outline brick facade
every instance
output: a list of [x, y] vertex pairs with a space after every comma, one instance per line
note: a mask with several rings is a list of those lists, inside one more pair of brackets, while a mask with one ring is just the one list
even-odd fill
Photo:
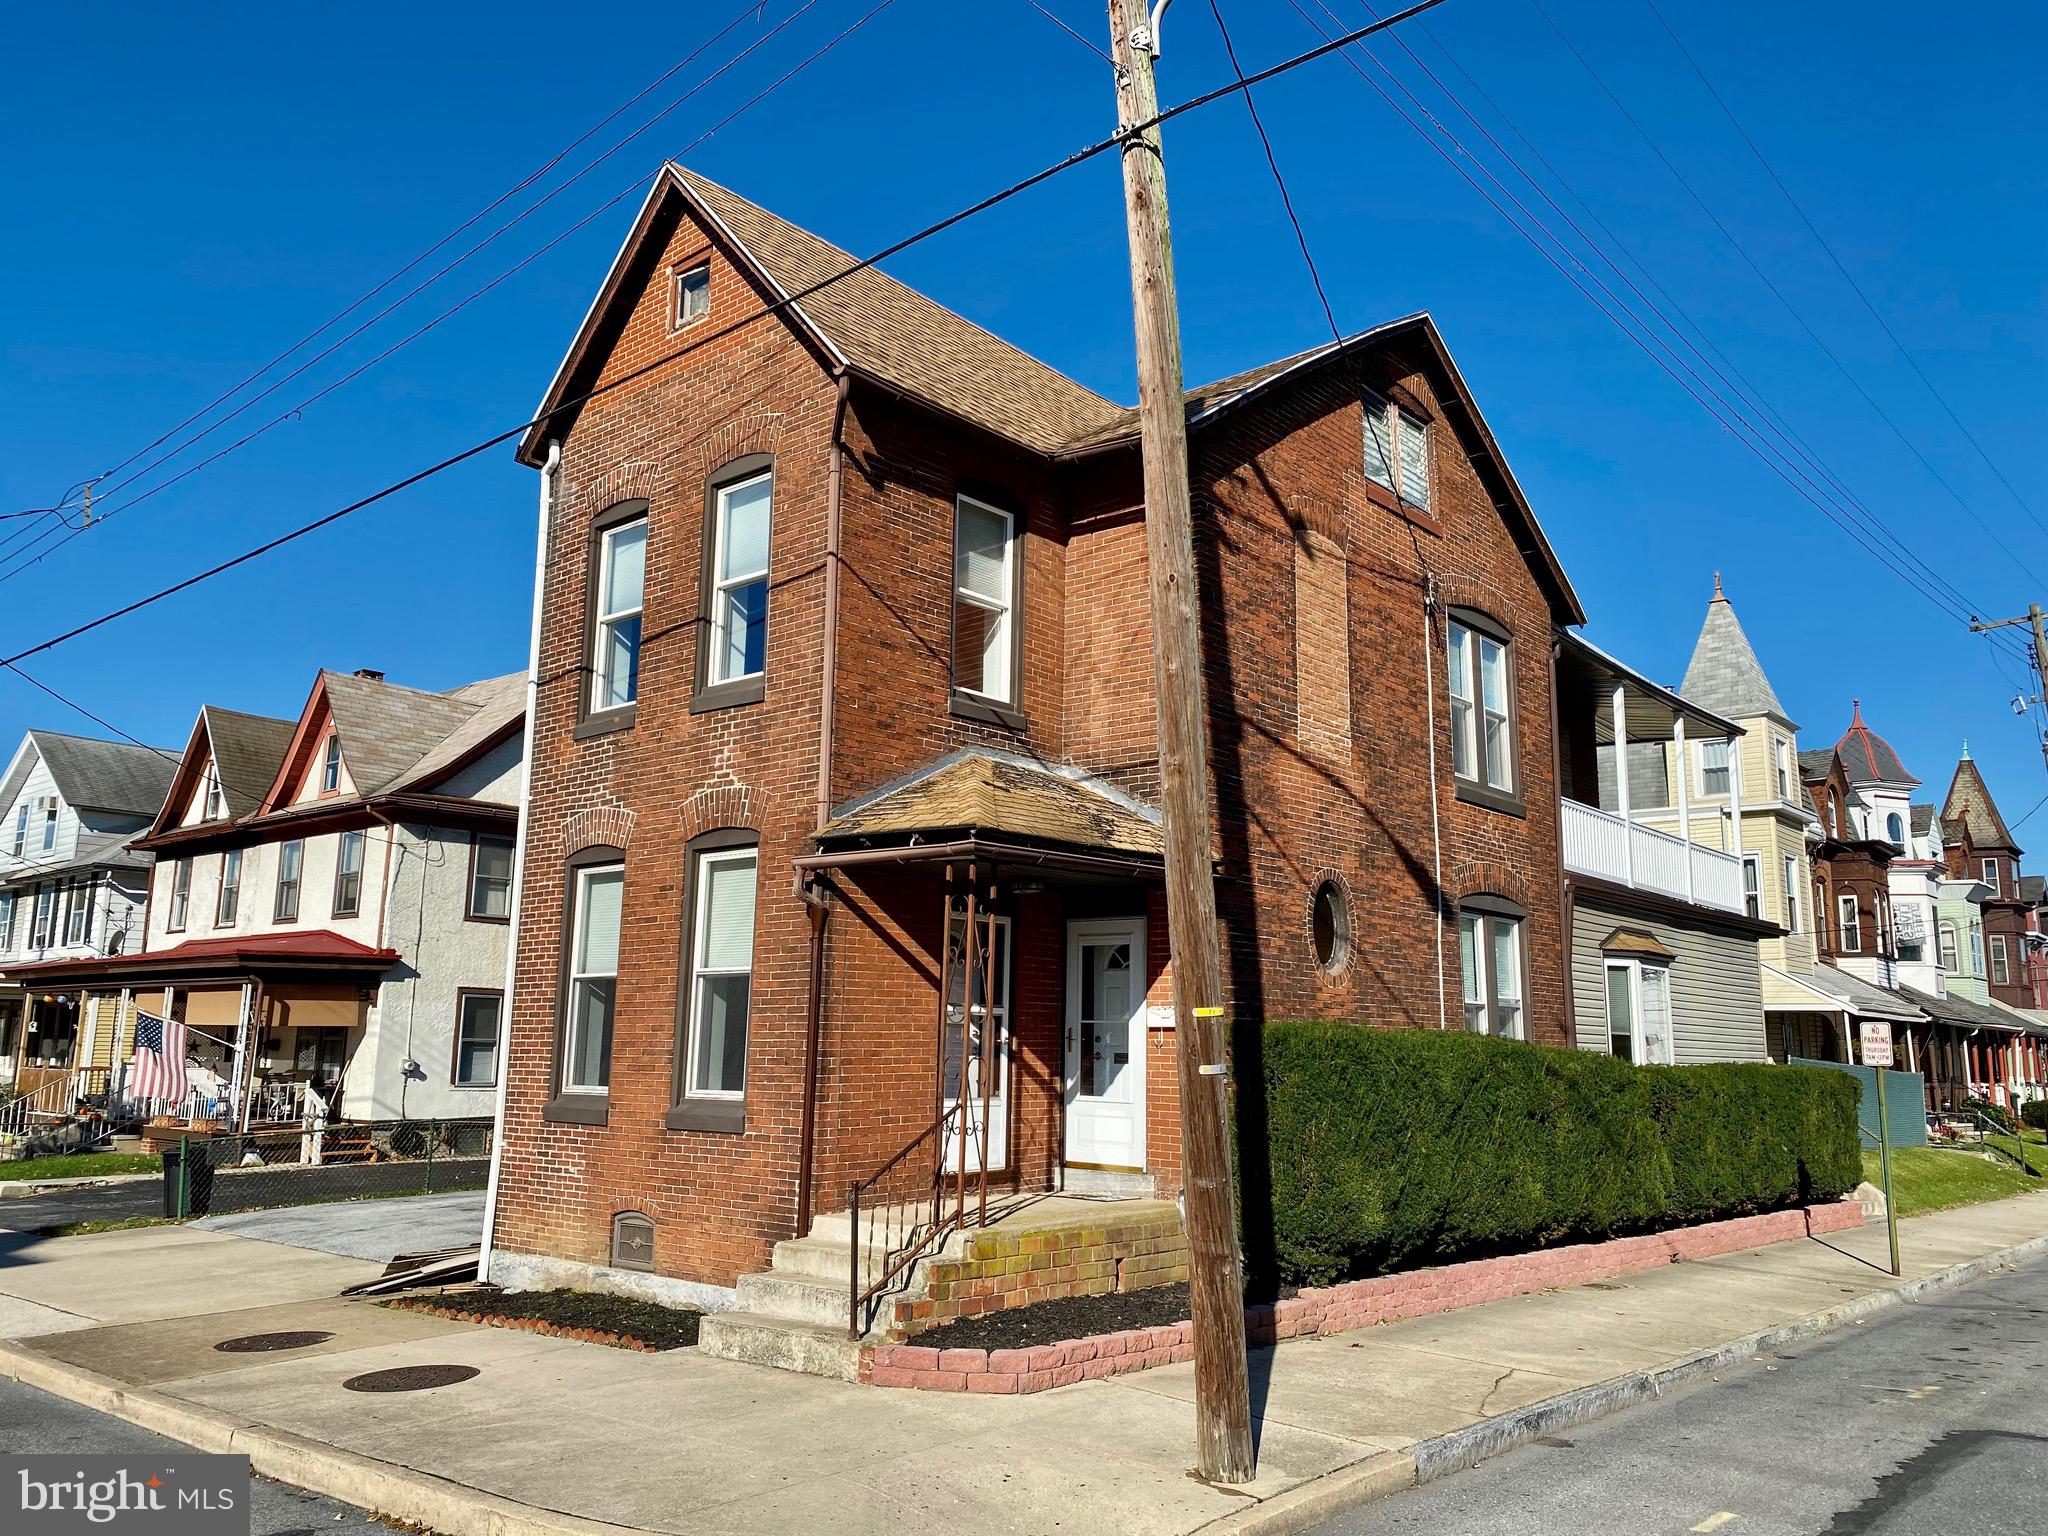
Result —
[[[505, 1251], [604, 1266], [615, 1214], [650, 1216], [659, 1275], [721, 1287], [766, 1264], [771, 1243], [797, 1233], [811, 922], [791, 861], [815, 849], [828, 505], [837, 385], [829, 356], [792, 323], [750, 324], [555, 423], [563, 450], [543, 598], [535, 751], [496, 1242]], [[1553, 768], [1551, 634], [1576, 608], [1533, 528], [1501, 511], [1520, 502], [1423, 321], [1359, 353], [1363, 380], [1432, 422], [1433, 510], [1415, 513], [1364, 477], [1357, 381], [1329, 366], [1304, 369], [1196, 432], [1192, 459], [1218, 832], [1219, 898], [1243, 1085], [1256, 1080], [1256, 1024], [1267, 1017], [1329, 1015], [1395, 1028], [1461, 1022], [1455, 904], [1480, 893], [1525, 907], [1529, 1036], [1569, 1043]], [[841, 803], [967, 747], [1079, 767], [1143, 799], [1158, 788], [1145, 552], [1135, 443], [1063, 460], [896, 396], [855, 373], [846, 405], [830, 800]], [[936, 863], [839, 869], [828, 876], [816, 1085], [815, 1208], [825, 1209], [933, 1120], [945, 881]], [[1007, 1184], [1055, 1187], [1061, 1167], [1067, 920], [1144, 917], [1146, 998], [1169, 1001], [1165, 912], [1156, 881], [1018, 876], [998, 885], [1012, 945]], [[693, 837], [741, 830], [760, 838], [743, 1128], [675, 1128], [681, 926]], [[772, 455], [774, 482], [765, 681], [759, 701], [694, 712], [709, 476], [750, 454]], [[572, 1123], [554, 1109], [567, 860], [590, 849], [620, 849], [625, 867], [619, 978], [603, 1124]], [[673, 194], [625, 256], [593, 325], [581, 390], [672, 349], [668, 273], [709, 260], [713, 329], [771, 297], [740, 251]], [[1020, 514], [1019, 693], [1008, 719], [974, 718], [952, 695], [953, 521], [963, 489]], [[1453, 792], [1445, 685], [1444, 608], [1475, 608], [1512, 637], [1520, 810], [1468, 804]], [[583, 729], [592, 522], [625, 499], [649, 505], [644, 642], [631, 718]], [[1172, 1031], [1144, 1028], [1146, 1170], [1162, 1197], [1181, 1185]], [[1349, 954], [1326, 970], [1310, 943], [1310, 896], [1328, 878], [1348, 900]]]

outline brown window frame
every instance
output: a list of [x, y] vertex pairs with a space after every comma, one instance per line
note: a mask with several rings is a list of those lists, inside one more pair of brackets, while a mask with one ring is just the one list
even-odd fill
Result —
[[[516, 886], [518, 845], [516, 835], [472, 831], [470, 838], [469, 858], [464, 890], [464, 921], [500, 925], [509, 924], [512, 895]], [[475, 910], [475, 896], [480, 844], [485, 840], [505, 843], [513, 858], [512, 872], [507, 877], [507, 915], [500, 917], [486, 915]]]
[[632, 702], [596, 710], [593, 698], [598, 662], [597, 652], [598, 600], [602, 574], [601, 560], [606, 535], [615, 529], [645, 519], [648, 529], [646, 561], [650, 567], [654, 548], [651, 503], [645, 498], [630, 498], [612, 504], [587, 521], [583, 533], [585, 544], [581, 655], [576, 723], [571, 736], [578, 739], [632, 727], [636, 720], [638, 699], [646, 684], [647, 617], [648, 605], [647, 568], [643, 568], [640, 657]]
[[171, 881], [166, 904], [166, 933], [187, 932], [190, 915], [190, 898], [193, 863], [191, 856], [183, 856], [172, 860]]
[[[456, 997], [452, 1034], [449, 1082], [451, 1087], [467, 1089], [494, 1089], [503, 1073], [506, 1037], [505, 994], [502, 988], [484, 988], [458, 987]], [[473, 997], [491, 997], [498, 1004], [498, 1032], [494, 1071], [487, 1082], [467, 1082], [460, 1078], [464, 1010], [468, 1000]]]
[[[733, 1134], [746, 1131], [746, 1088], [738, 1099], [691, 1097], [688, 1092], [691, 1005], [695, 986], [695, 903], [703, 855], [742, 849], [754, 850], [757, 861], [755, 932], [758, 944], [761, 912], [760, 833], [750, 828], [718, 828], [696, 835], [685, 846], [685, 863], [679, 924], [680, 946], [678, 958], [670, 1106], [663, 1120], [668, 1129]], [[749, 1053], [754, 1042], [754, 1000], [750, 985], [748, 1020]]]
[[[1446, 729], [1452, 736], [1450, 759], [1455, 796], [1459, 801], [1519, 817], [1526, 816], [1516, 640], [1507, 626], [1480, 610], [1455, 605], [1446, 611], [1445, 638], [1445, 686]], [[1451, 707], [1449, 654], [1452, 624], [1502, 646], [1507, 689], [1506, 710], [1509, 741], [1508, 760], [1511, 788], [1502, 790], [1485, 781], [1485, 715], [1483, 661], [1475, 644], [1472, 679], [1475, 714], [1474, 763], [1477, 779], [1464, 777], [1457, 760]]]
[[[356, 828], [342, 831], [337, 835], [335, 872], [331, 906], [331, 918], [357, 917], [361, 915], [363, 890], [367, 869], [367, 833], [365, 829]], [[345, 868], [345, 851], [351, 838], [359, 839], [360, 857], [359, 865], [354, 874], [355, 888], [349, 905], [343, 906], [343, 881], [348, 877]]]
[[[594, 845], [579, 850], [563, 861], [556, 993], [550, 1051], [549, 1098], [541, 1110], [543, 1121], [600, 1126], [609, 1124], [610, 1092], [563, 1090], [563, 1049], [566, 1038], [577, 907], [575, 886], [583, 869], [616, 865], [622, 870], [621, 911], [621, 974], [623, 969], [625, 898], [623, 874], [627, 864], [625, 849], [609, 845]], [[615, 985], [613, 1000], [613, 1044], [617, 1042], [618, 990]]]
[[[245, 850], [237, 848], [224, 850], [220, 856], [220, 879], [216, 895], [216, 908], [214, 922], [216, 928], [236, 926], [239, 919], [242, 872]], [[230, 859], [235, 860], [235, 878], [231, 883], [227, 877]], [[228, 897], [231, 892], [234, 897], [233, 907], [229, 908]]]
[[[330, 729], [323, 744], [317, 793], [319, 797], [325, 798], [339, 794], [343, 764], [338, 731]], [[331, 767], [335, 783], [331, 786], [326, 782]]]
[[[305, 866], [305, 847], [303, 838], [284, 840], [277, 844], [278, 850], [277, 878], [273, 904], [273, 923], [297, 923], [302, 903]], [[297, 872], [288, 883], [284, 876], [284, 850], [295, 846], [299, 849], [299, 862]], [[286, 912], [284, 897], [288, 887], [291, 893], [290, 911]]]
[[[1495, 919], [1511, 921], [1515, 924], [1518, 974], [1522, 990], [1519, 1000], [1521, 1035], [1509, 1036], [1499, 1033], [1500, 998], [1489, 933], [1485, 949], [1485, 1001], [1488, 1038], [1516, 1040], [1526, 1043], [1532, 1040], [1529, 956], [1529, 909], [1516, 901], [1484, 892], [1470, 893], [1458, 901], [1456, 915], [1460, 923], [1458, 938], [1463, 943], [1462, 919], [1469, 913], [1479, 918], [1483, 932]], [[1473, 1034], [1464, 1018], [1462, 952], [1460, 956], [1460, 1027]]]
[[[948, 713], [954, 717], [1021, 731], [1028, 727], [1024, 696], [1024, 656], [1026, 583], [1025, 564], [1028, 507], [1023, 501], [995, 484], [964, 478], [954, 485], [947, 575], [949, 600]], [[959, 608], [958, 565], [960, 505], [964, 498], [1006, 516], [1010, 520], [1008, 618], [1011, 629], [1008, 664], [1008, 699], [1001, 700], [962, 688], [957, 681]]]
[[694, 714], [760, 703], [765, 695], [765, 683], [769, 672], [767, 644], [773, 633], [771, 624], [764, 642], [762, 672], [746, 677], [715, 682], [710, 681], [715, 593], [718, 501], [720, 491], [765, 473], [769, 476], [770, 498], [769, 562], [766, 584], [770, 600], [774, 591], [773, 543], [779, 490], [773, 453], [753, 453], [728, 461], [707, 477], [704, 489], [693, 696], [688, 709]]

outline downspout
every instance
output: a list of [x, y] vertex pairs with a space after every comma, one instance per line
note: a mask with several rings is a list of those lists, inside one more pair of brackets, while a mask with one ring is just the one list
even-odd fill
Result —
[[[842, 366], [838, 371], [830, 438], [824, 581], [823, 636], [820, 687], [818, 761], [814, 826], [821, 830], [830, 817], [835, 708], [837, 647], [840, 589], [842, 502], [845, 456], [843, 435], [852, 377]], [[799, 1237], [809, 1232], [814, 1202], [814, 1170], [825, 938], [830, 900], [800, 873], [795, 890], [806, 906], [810, 927], [810, 943], [795, 1232]]]
[[1423, 593], [1428, 739], [1428, 764], [1433, 852], [1433, 872], [1436, 926], [1435, 941], [1439, 1029], [1447, 1029], [1445, 929], [1445, 895], [1442, 883], [1443, 865], [1440, 822], [1434, 678], [1434, 615], [1438, 604], [1434, 576], [1425, 572]]
[[507, 932], [503, 1010], [501, 1016], [491, 1164], [488, 1177], [484, 1220], [480, 1238], [478, 1281], [489, 1282], [504, 1153], [512, 1014], [515, 989], [536, 728], [541, 625], [556, 484], [562, 459], [559, 441], [549, 443], [540, 483], [531, 621], [518, 804], [519, 820], [516, 836]]

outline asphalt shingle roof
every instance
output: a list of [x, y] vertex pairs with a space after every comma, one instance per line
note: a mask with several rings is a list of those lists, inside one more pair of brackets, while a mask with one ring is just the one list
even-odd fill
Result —
[[342, 757], [358, 795], [368, 798], [389, 788], [477, 712], [476, 704], [451, 695], [434, 693], [329, 670], [321, 675], [334, 727], [340, 739]]
[[28, 732], [65, 802], [75, 809], [93, 809], [154, 818], [175, 777], [181, 753], [42, 730]]
[[824, 840], [897, 836], [957, 829], [1008, 834], [1075, 846], [1159, 857], [1163, 854], [1163, 835], [1157, 817], [1089, 785], [1019, 759], [972, 750], [944, 758], [844, 809], [818, 831]]
[[1687, 699], [1715, 713], [1732, 718], [1768, 715], [1790, 722], [1750, 645], [1731, 604], [1722, 592], [1717, 575], [1715, 590], [1679, 692]]
[[278, 773], [296, 726], [292, 720], [250, 714], [210, 705], [201, 710], [228, 814], [236, 819], [256, 812]]

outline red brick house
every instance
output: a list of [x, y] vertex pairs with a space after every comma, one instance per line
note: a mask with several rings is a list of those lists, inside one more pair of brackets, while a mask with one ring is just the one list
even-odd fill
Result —
[[[851, 263], [846, 253], [675, 165], [658, 179], [544, 401], [551, 411], [700, 336], [709, 339], [673, 365], [551, 416], [519, 449], [544, 480], [532, 774], [491, 1275], [510, 1283], [608, 1284], [729, 1306], [733, 1287], [879, 1171], [982, 1170], [994, 1188], [1176, 1195], [1181, 1177], [1160, 861], [1154, 709], [1136, 417], [878, 272], [866, 271], [729, 334], [730, 323]], [[1433, 322], [1420, 314], [1190, 392], [1188, 403], [1218, 836], [1215, 850], [1240, 1088], [1256, 1074], [1256, 1024], [1268, 1017], [1332, 1015], [1383, 1027], [1472, 1028], [1569, 1044], [1555, 785], [1553, 635], [1584, 615]]]

